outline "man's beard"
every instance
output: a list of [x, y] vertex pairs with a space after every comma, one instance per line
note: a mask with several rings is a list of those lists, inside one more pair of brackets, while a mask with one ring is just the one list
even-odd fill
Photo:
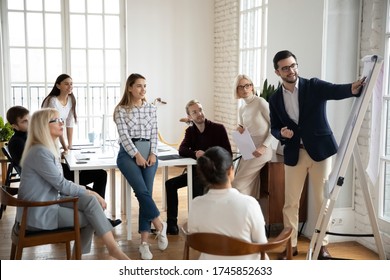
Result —
[[205, 118], [204, 117], [199, 120], [198, 118], [192, 120], [193, 122], [194, 123], [200, 125], [204, 123], [205, 122]]
[[292, 76], [294, 77], [288, 77], [282, 78], [283, 81], [291, 84], [295, 84], [297, 80], [297, 75]]

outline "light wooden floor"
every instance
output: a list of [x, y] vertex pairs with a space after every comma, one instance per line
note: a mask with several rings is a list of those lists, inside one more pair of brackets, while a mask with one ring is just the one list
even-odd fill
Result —
[[[140, 259], [138, 251], [138, 246], [140, 242], [140, 238], [137, 232], [138, 226], [138, 203], [134, 195], [132, 200], [133, 214], [133, 240], [126, 241], [126, 233], [125, 214], [121, 213], [120, 194], [120, 175], [118, 172], [116, 176], [117, 188], [116, 207], [117, 217], [122, 219], [123, 223], [114, 229], [114, 234], [119, 245], [128, 256], [133, 259]], [[343, 242], [329, 245], [329, 251], [334, 257], [341, 258], [361, 260], [375, 260], [379, 259], [377, 254], [355, 242]], [[151, 248], [155, 260], [178, 260], [182, 259], [184, 240], [182, 234], [175, 236], [169, 236], [169, 247], [162, 253], [157, 247], [157, 241], [152, 234], [150, 238]], [[0, 221], [0, 259], [9, 259], [10, 247], [11, 247], [10, 232], [14, 219], [15, 209], [9, 206]], [[48, 245], [31, 248], [26, 248], [23, 253], [23, 259], [65, 259], [65, 251], [62, 245]], [[83, 256], [83, 259], [94, 260], [101, 260], [108, 259], [107, 251], [99, 238], [94, 238], [92, 250], [90, 254]], [[187, 195], [186, 188], [179, 190], [179, 226], [186, 222], [187, 216]], [[161, 211], [161, 217], [166, 220], [166, 212], [161, 209], [161, 170], [158, 168], [154, 190], [154, 197], [157, 204]], [[306, 252], [309, 246], [309, 239], [300, 236], [298, 245], [299, 255], [293, 258], [296, 260], [302, 260], [306, 259]], [[171, 176], [179, 174], [183, 171], [181, 168], [170, 168], [169, 172]], [[271, 259], [276, 259], [278, 252], [271, 252], [269, 255]], [[197, 259], [198, 253], [196, 252], [191, 252], [190, 258]], [[111, 213], [111, 208], [109, 204], [106, 216], [110, 217]], [[110, 202], [109, 191], [107, 188], [106, 201]], [[271, 238], [278, 233], [276, 232], [271, 234]]]

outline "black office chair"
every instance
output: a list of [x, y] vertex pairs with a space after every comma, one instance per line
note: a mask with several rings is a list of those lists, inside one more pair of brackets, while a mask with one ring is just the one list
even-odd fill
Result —
[[[11, 183], [18, 182], [20, 182], [21, 169], [19, 165], [18, 165], [13, 161], [8, 149], [8, 145], [1, 148], [3, 153], [4, 154], [9, 162], [7, 169], [6, 178], [4, 185], [5, 186], [8, 193], [14, 196], [18, 193], [18, 188], [12, 187], [11, 188]], [[7, 210], [6, 209], [6, 205], [5, 205], [0, 204], [0, 220], [2, 217], [3, 211]]]

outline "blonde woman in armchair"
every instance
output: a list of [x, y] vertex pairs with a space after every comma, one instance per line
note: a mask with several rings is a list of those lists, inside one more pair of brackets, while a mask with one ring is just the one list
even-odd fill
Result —
[[[18, 195], [18, 198], [30, 201], [37, 201], [56, 200], [62, 195], [66, 196], [79, 197], [78, 203], [81, 233], [82, 254], [89, 253], [91, 248], [92, 238], [94, 233], [101, 238], [107, 248], [111, 259], [129, 259], [129, 257], [121, 251], [114, 238], [112, 231], [113, 228], [107, 219], [103, 211], [106, 207], [106, 203], [102, 197], [95, 192], [88, 190], [84, 186], [78, 185], [64, 178], [60, 158], [58, 143], [58, 137], [62, 135], [64, 126], [64, 121], [59, 117], [59, 113], [56, 109], [46, 108], [35, 112], [32, 116], [30, 123], [29, 132], [21, 161], [22, 172]], [[52, 205], [45, 207], [40, 207], [36, 209], [31, 209], [28, 213], [28, 230], [50, 230], [65, 227], [73, 226], [73, 209], [63, 205]], [[21, 221], [22, 209], [18, 207], [16, 218], [17, 222]]]

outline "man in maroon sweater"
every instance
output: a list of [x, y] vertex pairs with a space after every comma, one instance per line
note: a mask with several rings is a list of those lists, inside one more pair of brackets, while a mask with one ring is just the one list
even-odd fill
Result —
[[[207, 149], [214, 146], [219, 146], [224, 148], [232, 154], [231, 146], [228, 137], [225, 127], [221, 124], [215, 123], [205, 118], [202, 106], [197, 100], [192, 100], [187, 103], [186, 108], [187, 116], [192, 125], [186, 129], [185, 136], [179, 148], [179, 155], [185, 157], [190, 157], [196, 159], [204, 154]], [[166, 188], [167, 206], [167, 233], [173, 235], [177, 235], [179, 230], [177, 225], [178, 207], [178, 189], [187, 186], [187, 174], [183, 174], [167, 180], [165, 184]], [[204, 186], [197, 174], [196, 170], [196, 166], [193, 166], [193, 197], [202, 195], [204, 191]]]

